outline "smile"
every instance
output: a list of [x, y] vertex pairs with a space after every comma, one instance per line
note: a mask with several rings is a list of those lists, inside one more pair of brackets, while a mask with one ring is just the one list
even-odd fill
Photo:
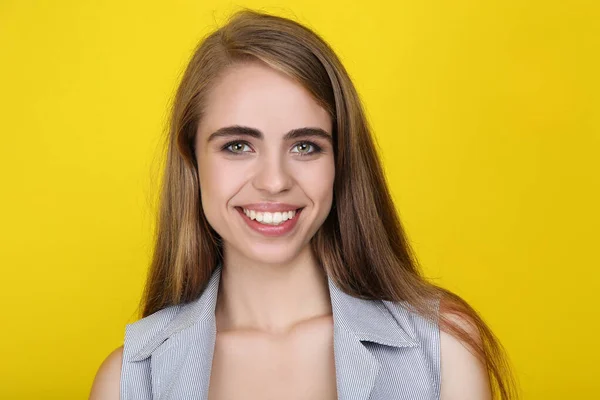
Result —
[[294, 217], [297, 210], [293, 210], [281, 212], [260, 212], [253, 210], [245, 209], [244, 207], [243, 211], [246, 216], [252, 220], [255, 220], [261, 223], [275, 226], [280, 224]]
[[266, 236], [280, 236], [291, 232], [295, 227], [301, 213], [304, 208], [283, 212], [276, 212], [272, 213], [268, 212], [257, 212], [253, 210], [249, 210], [239, 207], [235, 207], [238, 212], [242, 217], [247, 225], [254, 231]]

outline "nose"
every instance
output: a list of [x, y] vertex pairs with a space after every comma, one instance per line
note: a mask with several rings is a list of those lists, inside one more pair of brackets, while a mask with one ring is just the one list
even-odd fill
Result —
[[293, 180], [288, 170], [285, 158], [274, 151], [271, 155], [263, 155], [257, 162], [257, 169], [253, 181], [253, 185], [255, 189], [266, 192], [269, 194], [276, 194], [291, 188]]

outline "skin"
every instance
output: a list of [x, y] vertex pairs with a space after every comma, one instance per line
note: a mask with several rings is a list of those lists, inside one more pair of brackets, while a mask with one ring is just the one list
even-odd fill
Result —
[[[195, 145], [199, 168], [202, 207], [209, 222], [224, 240], [224, 265], [215, 313], [217, 330], [209, 399], [236, 398], [290, 398], [290, 393], [296, 393], [299, 399], [314, 398], [335, 399], [335, 369], [333, 365], [333, 323], [326, 277], [310, 250], [309, 242], [329, 213], [332, 203], [335, 171], [332, 145], [327, 139], [314, 137], [284, 141], [284, 135], [291, 130], [305, 127], [318, 128], [331, 135], [332, 119], [303, 87], [285, 75], [258, 62], [231, 67], [219, 80], [209, 95], [205, 117], [198, 128]], [[485, 369], [459, 341], [441, 332], [442, 400], [484, 400], [490, 398]], [[247, 227], [235, 206], [265, 201], [288, 203], [305, 207], [294, 230], [283, 237], [265, 237]], [[101, 365], [92, 388], [90, 399], [118, 399], [123, 346], [111, 353]], [[238, 135], [207, 140], [217, 129], [234, 125], [250, 127], [262, 132], [262, 139]], [[298, 379], [271, 379], [284, 367], [293, 365]], [[303, 392], [307, 378], [313, 383], [313, 393]], [[259, 385], [267, 380], [276, 384]], [[229, 143], [229, 152], [222, 148]]]

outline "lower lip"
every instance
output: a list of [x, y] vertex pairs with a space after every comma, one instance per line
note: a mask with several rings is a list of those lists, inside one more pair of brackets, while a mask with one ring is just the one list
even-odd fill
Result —
[[236, 207], [236, 209], [244, 220], [248, 226], [257, 232], [263, 235], [273, 237], [284, 235], [293, 230], [303, 209], [303, 208], [296, 211], [294, 217], [278, 225], [269, 225], [263, 224], [255, 220], [251, 220], [249, 217], [244, 214], [243, 209]]

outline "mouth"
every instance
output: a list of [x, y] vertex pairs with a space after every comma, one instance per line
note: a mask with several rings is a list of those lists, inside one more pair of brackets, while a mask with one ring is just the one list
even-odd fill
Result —
[[245, 213], [243, 208], [236, 206], [236, 209], [245, 223], [245, 225], [253, 231], [263, 236], [270, 237], [283, 237], [291, 235], [297, 230], [295, 225], [298, 225], [299, 217], [305, 207], [281, 213], [257, 213], [251, 211], [249, 215]]
[[[270, 223], [266, 223], [263, 221], [258, 221], [257, 217], [253, 219], [249, 216], [251, 215], [246, 215], [246, 214], [243, 207], [236, 206], [235, 209], [239, 211], [242, 216], [245, 217], [251, 221], [266, 225], [273, 226], [278, 226], [276, 225], [282, 224], [292, 219], [297, 219], [301, 211], [305, 209], [302, 207], [292, 210], [285, 211], [285, 213], [289, 213], [290, 211], [294, 211], [292, 218], [289, 218], [285, 220], [286, 221], [282, 220], [280, 222], [276, 224]], [[268, 212], [272, 216], [277, 212]], [[259, 211], [255, 211], [256, 214], [259, 214]], [[264, 215], [264, 212], [260, 212], [260, 214]], [[279, 213], [284, 213], [280, 211], [279, 211]]]

